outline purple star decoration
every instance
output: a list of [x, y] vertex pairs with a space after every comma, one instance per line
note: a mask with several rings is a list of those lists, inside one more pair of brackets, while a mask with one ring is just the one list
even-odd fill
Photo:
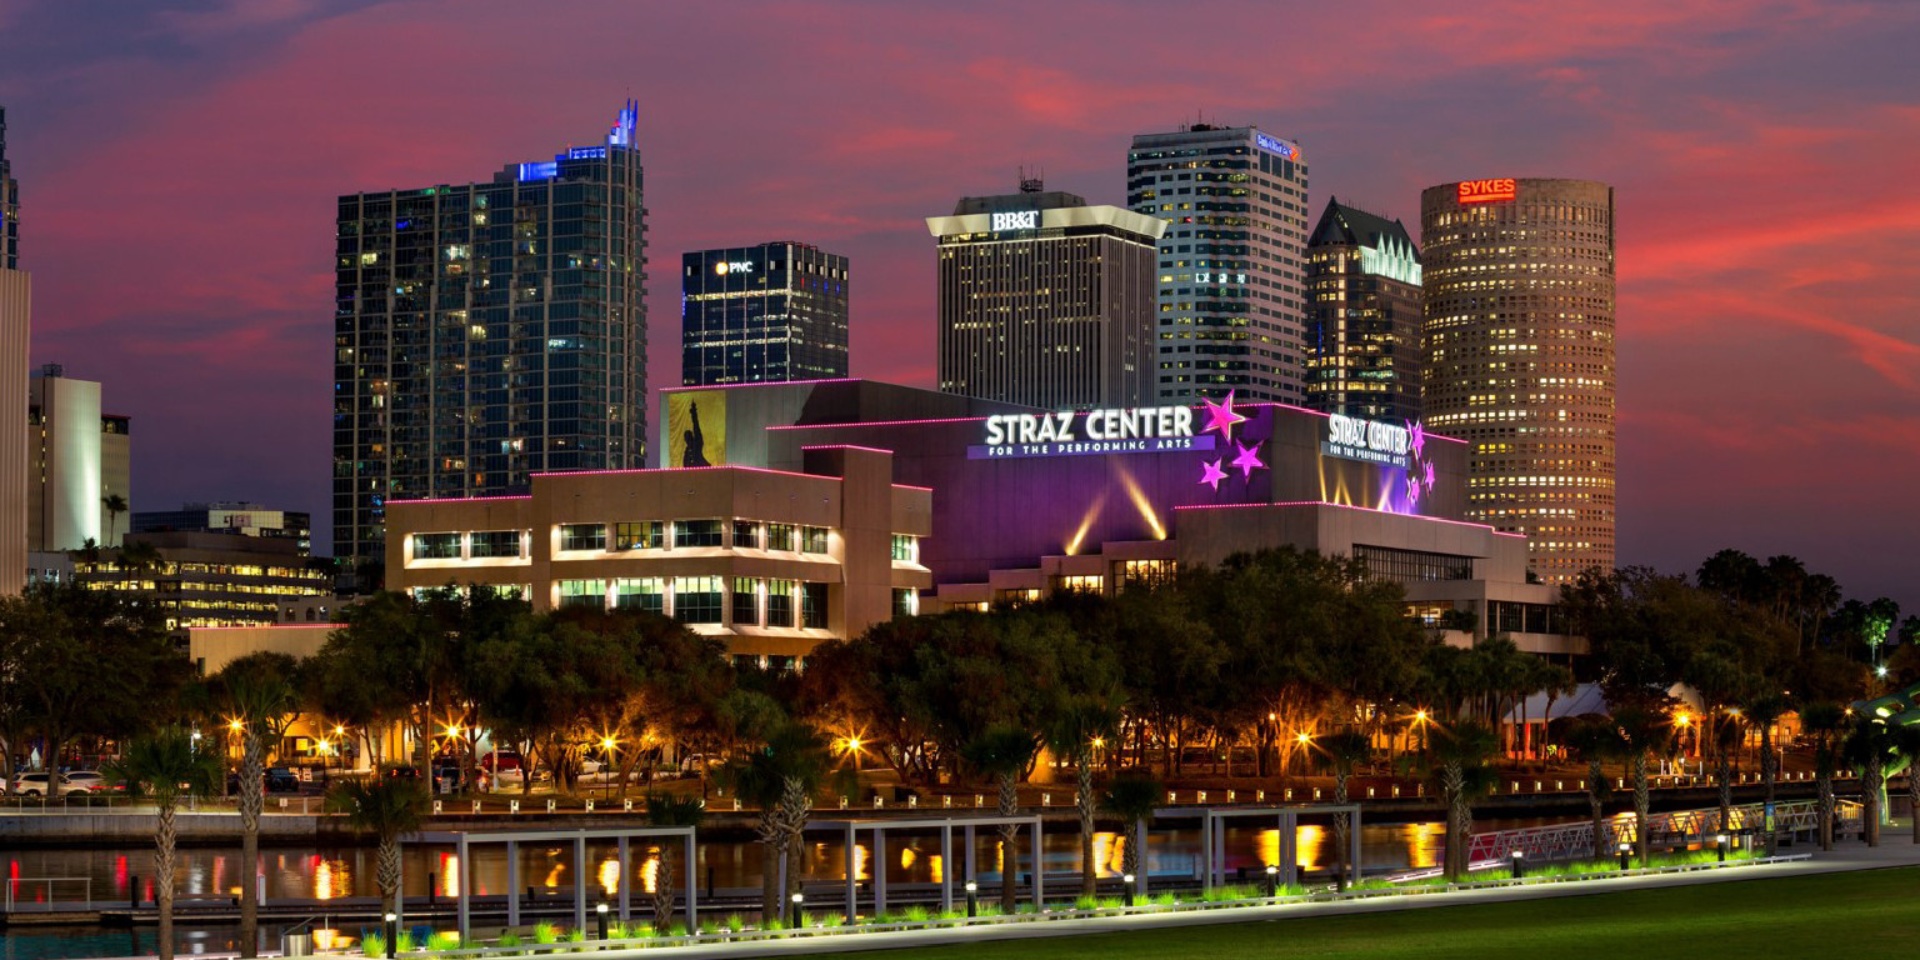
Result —
[[1232, 426], [1246, 421], [1248, 418], [1233, 411], [1234, 391], [1230, 390], [1222, 405], [1203, 398], [1203, 402], [1208, 423], [1200, 432], [1219, 431], [1224, 439], [1232, 440]]
[[1424, 457], [1424, 445], [1425, 439], [1423, 421], [1414, 421], [1407, 424], [1410, 436], [1410, 445], [1416, 459]]
[[1208, 461], [1203, 461], [1203, 473], [1200, 483], [1211, 486], [1214, 491], [1218, 491], [1219, 483], [1227, 477], [1226, 473], [1222, 470], [1220, 458]]
[[1235, 446], [1238, 451], [1237, 456], [1231, 461], [1231, 465], [1243, 472], [1243, 479], [1249, 480], [1253, 469], [1265, 469], [1266, 465], [1259, 459], [1257, 452], [1258, 442], [1251, 448], [1235, 440]]

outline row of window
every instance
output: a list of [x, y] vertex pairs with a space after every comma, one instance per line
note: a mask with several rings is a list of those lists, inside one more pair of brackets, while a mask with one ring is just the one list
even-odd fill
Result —
[[737, 577], [697, 576], [665, 578], [573, 579], [557, 581], [559, 606], [638, 610], [670, 616], [687, 624], [722, 624], [787, 628], [826, 629], [828, 624], [828, 585], [824, 583]]

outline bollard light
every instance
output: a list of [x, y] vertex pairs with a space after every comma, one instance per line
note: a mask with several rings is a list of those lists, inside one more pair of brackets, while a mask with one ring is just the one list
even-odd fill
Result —
[[1274, 865], [1268, 865], [1265, 869], [1265, 897], [1271, 899], [1277, 896], [1277, 882], [1278, 868]]
[[804, 925], [804, 914], [803, 910], [804, 896], [803, 892], [795, 892], [790, 896], [791, 907], [789, 921], [789, 926], [799, 926]]
[[1519, 880], [1524, 878], [1524, 869], [1525, 855], [1522, 850], [1516, 849], [1511, 851], [1512, 875], [1512, 879]]
[[969, 919], [977, 917], [978, 896], [978, 884], [974, 881], [967, 881], [965, 885], [965, 891], [967, 906], [967, 915]]
[[609, 907], [607, 903], [601, 902], [595, 906], [598, 939], [604, 941], [609, 938]]
[[1726, 862], [1729, 848], [1729, 839], [1728, 835], [1724, 833], [1719, 833], [1715, 837], [1718, 861], [1722, 863]]
[[398, 915], [393, 912], [387, 912], [384, 916], [386, 937], [385, 942], [385, 954], [388, 960], [392, 960], [396, 956], [397, 944], [397, 931]]
[[1618, 844], [1618, 850], [1620, 869], [1625, 871], [1630, 869], [1630, 857], [1632, 850], [1632, 843], [1623, 841]]
[[1125, 873], [1123, 877], [1123, 905], [1130, 908], [1134, 906], [1135, 886], [1136, 876], [1131, 873]]

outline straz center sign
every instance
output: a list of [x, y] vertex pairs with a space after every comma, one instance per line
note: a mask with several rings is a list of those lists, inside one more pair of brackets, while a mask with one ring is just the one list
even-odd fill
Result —
[[1335, 457], [1379, 463], [1405, 468], [1411, 463], [1412, 433], [1406, 426], [1333, 414], [1329, 416], [1326, 437], [1322, 444], [1322, 453]]
[[1215, 449], [1215, 436], [1196, 435], [1192, 407], [1156, 407], [1099, 409], [1082, 413], [1068, 412], [996, 415], [986, 418], [984, 443], [968, 446], [968, 459], [1145, 453]]

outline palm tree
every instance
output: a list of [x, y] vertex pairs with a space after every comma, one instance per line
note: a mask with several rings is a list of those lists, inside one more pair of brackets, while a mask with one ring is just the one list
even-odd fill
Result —
[[1101, 807], [1121, 819], [1124, 825], [1122, 873], [1144, 878], [1144, 851], [1142, 847], [1145, 829], [1163, 795], [1163, 786], [1146, 769], [1124, 772], [1112, 780], [1101, 798]]
[[[1017, 783], [1034, 757], [1036, 746], [1033, 736], [1018, 727], [1000, 726], [981, 733], [962, 747], [962, 757], [977, 773], [994, 779], [998, 785], [997, 812], [1000, 817], [1014, 817], [1018, 812]], [[1019, 825], [1009, 822], [998, 827], [1001, 844], [1001, 906], [1004, 914], [1011, 915], [1017, 911], [1016, 873], [1017, 859], [1014, 841]]]
[[1611, 838], [1605, 822], [1604, 806], [1612, 791], [1604, 769], [1605, 762], [1621, 754], [1624, 747], [1613, 724], [1603, 718], [1587, 717], [1578, 721], [1568, 730], [1564, 739], [1568, 746], [1587, 761], [1586, 791], [1592, 824], [1592, 854], [1595, 861], [1607, 861], [1611, 850]]
[[[109, 516], [109, 522], [106, 543], [111, 544], [115, 541], [114, 533], [119, 515], [128, 511], [129, 505], [124, 495], [113, 493], [102, 497], [102, 506], [107, 512]], [[253, 954], [243, 954], [249, 957]]]
[[[1375, 753], [1372, 737], [1358, 730], [1345, 730], [1330, 735], [1318, 741], [1318, 761], [1333, 772], [1335, 781], [1334, 804], [1344, 805], [1349, 802], [1348, 781], [1357, 768], [1372, 763]], [[1335, 841], [1333, 862], [1337, 889], [1345, 891], [1350, 870], [1357, 881], [1359, 865], [1346, 863], [1351, 827], [1348, 814], [1340, 812], [1334, 819]]]
[[[646, 814], [649, 822], [655, 827], [698, 827], [704, 819], [704, 804], [699, 798], [662, 795], [648, 795], [646, 802]], [[669, 841], [661, 843], [653, 898], [655, 919], [654, 928], [656, 933], [665, 933], [670, 927], [676, 903], [675, 868], [676, 842]]]
[[173, 960], [173, 914], [176, 841], [175, 813], [180, 799], [214, 793], [220, 776], [220, 760], [210, 751], [198, 751], [191, 732], [177, 726], [170, 726], [130, 741], [121, 759], [110, 767], [111, 774], [153, 799], [158, 807], [154, 866], [155, 898], [159, 916], [157, 944], [158, 960]]
[[1073, 704], [1062, 711], [1048, 730], [1047, 740], [1054, 753], [1067, 757], [1074, 763], [1076, 775], [1076, 805], [1080, 828], [1083, 895], [1089, 897], [1097, 896], [1097, 867], [1094, 856], [1095, 815], [1097, 798], [1093, 786], [1094, 746], [1114, 736], [1119, 720], [1118, 710], [1106, 700], [1091, 699], [1085, 702]]
[[1500, 750], [1499, 736], [1490, 728], [1475, 721], [1460, 721], [1434, 738], [1429, 748], [1436, 764], [1434, 775], [1447, 804], [1447, 825], [1444, 872], [1449, 881], [1462, 881], [1469, 872], [1468, 851], [1472, 827], [1471, 801], [1487, 792], [1494, 784], [1494, 771], [1486, 762]]
[[1814, 736], [1814, 755], [1819, 807], [1819, 841], [1823, 850], [1833, 849], [1834, 819], [1836, 808], [1833, 780], [1838, 768], [1842, 736], [1848, 725], [1846, 714], [1838, 704], [1827, 702], [1807, 704], [1800, 712], [1801, 729]]
[[[764, 747], [734, 761], [722, 776], [742, 802], [757, 806], [760, 812], [756, 825], [756, 840], [766, 848], [763, 864], [763, 923], [781, 919], [789, 894], [799, 888], [798, 844], [811, 807], [811, 795], [830, 767], [826, 743], [813, 728], [801, 722], [782, 722], [767, 737]], [[782, 858], [788, 862], [786, 883], [780, 881]]]
[[1841, 749], [1845, 760], [1861, 776], [1864, 806], [1863, 815], [1863, 836], [1869, 846], [1878, 846], [1883, 812], [1886, 761], [1895, 748], [1894, 736], [1880, 717], [1858, 717]]
[[284, 654], [258, 653], [235, 660], [222, 669], [219, 677], [227, 707], [242, 736], [242, 762], [238, 780], [239, 808], [243, 833], [242, 866], [243, 875], [240, 921], [240, 956], [247, 959], [257, 955], [259, 892], [256, 876], [259, 862], [259, 827], [263, 804], [265, 744], [270, 735], [276, 739], [290, 715], [296, 711], [298, 702], [291, 676], [294, 666], [292, 658]]
[[1731, 829], [1734, 765], [1739, 745], [1745, 736], [1744, 720], [1736, 710], [1722, 710], [1719, 719], [1711, 724], [1714, 749], [1715, 771], [1719, 810], [1718, 829], [1724, 833]]
[[1624, 707], [1614, 711], [1613, 719], [1630, 765], [1630, 773], [1634, 795], [1635, 843], [1641, 866], [1648, 867], [1651, 861], [1651, 847], [1648, 825], [1650, 810], [1650, 786], [1647, 770], [1649, 757], [1666, 752], [1673, 742], [1673, 728], [1665, 712], [1643, 707]]
[[381, 894], [382, 912], [400, 913], [402, 868], [400, 837], [419, 830], [426, 816], [428, 798], [423, 786], [416, 780], [377, 773], [366, 780], [343, 780], [330, 791], [326, 799], [326, 806], [334, 812], [344, 814], [348, 825], [354, 829], [375, 834], [379, 842], [377, 858], [376, 879]]
[[1892, 729], [1891, 734], [1894, 748], [1903, 759], [1912, 820], [1913, 842], [1920, 845], [1920, 725], [1903, 725]]

